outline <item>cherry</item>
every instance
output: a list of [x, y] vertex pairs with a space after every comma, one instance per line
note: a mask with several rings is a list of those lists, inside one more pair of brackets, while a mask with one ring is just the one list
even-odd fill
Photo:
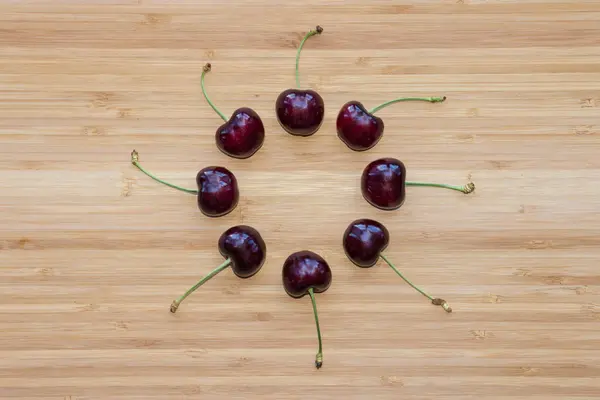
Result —
[[316, 357], [315, 363], [317, 370], [321, 367], [323, 362], [322, 343], [317, 311], [315, 298], [314, 294], [324, 292], [330, 287], [332, 278], [332, 272], [327, 262], [319, 255], [311, 251], [303, 250], [291, 254], [285, 261], [283, 265], [282, 274], [283, 285], [285, 290], [288, 295], [294, 298], [300, 298], [308, 294], [311, 299], [316, 324], [318, 339], [318, 351]]
[[322, 124], [324, 117], [324, 100], [315, 90], [302, 90], [300, 84], [298, 67], [299, 65], [299, 58], [303, 45], [308, 38], [317, 34], [321, 34], [323, 30], [321, 26], [317, 26], [315, 30], [309, 31], [305, 36], [298, 47], [296, 59], [296, 79], [297, 89], [288, 89], [280, 93], [276, 101], [276, 113], [278, 121], [284, 130], [290, 134], [296, 136], [310, 136], [317, 132]]
[[205, 215], [209, 217], [220, 217], [228, 214], [236, 208], [239, 200], [239, 190], [237, 180], [234, 174], [224, 167], [216, 166], [205, 167], [198, 172], [196, 179], [198, 190], [184, 188], [179, 186], [168, 183], [156, 177], [140, 166], [139, 161], [139, 154], [134, 149], [131, 154], [131, 163], [148, 176], [156, 181], [184, 192], [197, 195], [197, 201], [200, 211]]
[[406, 167], [400, 160], [393, 158], [380, 158], [368, 164], [364, 169], [361, 178], [361, 191], [365, 200], [373, 206], [379, 209], [386, 210], [394, 210], [400, 208], [403, 204], [405, 200], [405, 186], [424, 186], [444, 188], [459, 191], [466, 194], [473, 192], [476, 189], [474, 183], [470, 182], [463, 186], [459, 186], [435, 183], [406, 181]]
[[249, 278], [256, 274], [262, 267], [265, 261], [266, 255], [266, 245], [263, 239], [259, 233], [255, 228], [245, 225], [238, 225], [230, 228], [222, 233], [218, 241], [219, 252], [226, 260], [220, 265], [203, 278], [196, 284], [171, 304], [170, 311], [175, 314], [181, 302], [206, 282], [228, 267], [230, 267], [236, 276], [243, 279]]
[[241, 159], [245, 159], [250, 157], [256, 153], [263, 145], [265, 136], [265, 129], [262, 121], [258, 114], [252, 109], [247, 107], [238, 108], [234, 111], [229, 119], [221, 112], [215, 106], [208, 97], [204, 85], [204, 78], [207, 72], [211, 71], [211, 64], [207, 63], [204, 67], [201, 77], [201, 85], [203, 94], [207, 102], [213, 109], [225, 122], [216, 131], [215, 135], [216, 145], [219, 150], [230, 157]]
[[239, 192], [237, 180], [233, 173], [224, 167], [214, 166], [204, 168], [198, 172], [196, 179], [198, 189], [198, 205], [201, 211], [206, 215], [212, 217], [218, 217], [223, 216], [229, 213], [237, 206], [239, 199]]
[[382, 137], [384, 128], [384, 124], [382, 119], [374, 115], [375, 112], [393, 103], [404, 101], [425, 101], [435, 103], [444, 101], [447, 97], [427, 97], [423, 98], [413, 97], [399, 98], [387, 102], [367, 111], [363, 104], [357, 101], [350, 101], [343, 105], [338, 114], [336, 122], [337, 133], [339, 138], [352, 150], [357, 151], [365, 151], [370, 149], [376, 145]]
[[357, 219], [349, 224], [343, 235], [343, 247], [346, 255], [350, 261], [359, 267], [364, 268], [369, 268], [374, 266], [381, 257], [405, 282], [430, 300], [432, 304], [441, 306], [448, 313], [452, 312], [451, 308], [445, 300], [438, 298], [434, 298], [417, 287], [400, 273], [400, 272], [388, 259], [382, 252], [387, 248], [390, 240], [390, 235], [388, 230], [384, 225], [377, 221], [370, 219]]

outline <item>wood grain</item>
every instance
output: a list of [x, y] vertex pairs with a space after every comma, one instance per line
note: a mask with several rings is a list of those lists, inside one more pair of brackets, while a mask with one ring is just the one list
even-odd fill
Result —
[[[600, 395], [600, 186], [600, 0], [430, 0], [398, 1], [368, 0], [280, 2], [269, 0], [183, 0], [0, 0], [0, 398], [25, 400], [158, 399], [457, 399], [532, 400], [597, 399]], [[188, 299], [175, 315], [168, 312], [171, 301], [223, 260], [215, 247], [221, 231], [240, 222], [258, 228], [268, 244], [268, 259], [261, 273], [244, 282], [225, 271]], [[408, 179], [462, 184], [472, 178], [478, 189], [470, 195], [432, 188], [409, 188], [406, 204], [396, 212], [376, 211], [362, 199], [357, 181], [366, 163], [381, 156], [395, 156], [407, 163]], [[353, 267], [343, 254], [340, 237], [348, 222], [360, 217], [377, 218], [391, 230], [392, 242], [386, 253], [418, 286], [449, 301], [455, 312], [448, 315], [407, 286], [385, 265], [363, 270]], [[300, 64], [302, 85], [320, 91], [326, 102], [326, 122], [314, 137], [299, 139], [283, 133], [274, 116], [274, 101], [279, 92], [294, 85], [294, 52], [304, 33], [319, 23], [325, 32], [307, 42]], [[193, 196], [159, 185], [130, 165], [129, 154], [135, 147], [145, 168], [176, 184], [193, 187], [198, 169], [213, 164], [228, 166], [240, 180], [241, 201], [234, 213], [216, 220], [201, 216]], [[333, 285], [317, 298], [324, 343], [324, 367], [315, 370], [316, 333], [309, 299], [288, 298], [281, 286], [281, 266], [288, 254], [305, 248], [321, 253], [333, 267]], [[213, 133], [221, 121], [203, 99], [199, 83], [203, 63], [214, 65], [205, 82], [212, 99], [226, 115], [242, 105], [254, 108], [266, 124], [265, 146], [250, 160], [233, 160], [216, 151]], [[335, 135], [335, 115], [344, 102], [357, 99], [369, 107], [400, 96], [447, 95], [443, 104], [400, 103], [379, 112], [387, 127], [378, 147], [363, 153], [350, 152]]]

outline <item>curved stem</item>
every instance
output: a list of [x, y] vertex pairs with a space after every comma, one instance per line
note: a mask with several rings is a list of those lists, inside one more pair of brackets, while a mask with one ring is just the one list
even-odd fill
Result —
[[201, 77], [201, 84], [202, 92], [205, 98], [208, 103], [213, 109], [224, 121], [228, 120], [226, 116], [220, 111], [216, 108], [216, 106], [212, 103], [207, 94], [204, 85], [204, 78], [207, 72], [211, 71], [211, 65], [212, 64], [208, 63], [203, 67], [203, 71]]
[[305, 42], [308, 38], [317, 34], [321, 34], [323, 30], [323, 28], [319, 26], [318, 26], [313, 30], [308, 31], [301, 42], [298, 47], [296, 58], [296, 66], [295, 70], [296, 78], [296, 84], [298, 88], [300, 88], [299, 69], [299, 60], [301, 51], [303, 46]]
[[416, 286], [409, 280], [389, 261], [385, 255], [381, 254], [380, 253], [380, 257], [408, 284], [424, 296], [431, 300], [432, 304], [436, 305], [440, 305], [448, 313], [452, 312], [451, 308], [445, 300], [438, 298], [434, 298]]
[[308, 292], [310, 296], [312, 304], [315, 319], [318, 338], [318, 350], [315, 361], [316, 368], [318, 369], [322, 366], [323, 362], [322, 346], [322, 342], [320, 330], [317, 310], [315, 296], [314, 298], [314, 293], [313, 288], [309, 288]]
[[194, 194], [198, 194], [198, 190], [184, 188], [164, 181], [156, 177], [140, 166], [139, 161], [139, 155], [136, 150], [133, 150], [131, 154], [131, 160], [132, 164], [145, 174], [156, 181], [165, 185], [179, 190], [187, 193]]
[[206, 282], [230, 265], [232, 261], [231, 259], [227, 259], [220, 265], [203, 278], [195, 285], [191, 288], [185, 293], [171, 304], [170, 311], [175, 314], [181, 302]]
[[406, 186], [435, 187], [444, 188], [462, 192], [466, 194], [472, 193], [475, 189], [475, 184], [471, 182], [467, 184], [462, 186], [454, 185], [443, 184], [435, 183], [425, 182], [405, 181]]
[[409, 101], [424, 101], [434, 103], [442, 102], [446, 100], [446, 96], [441, 97], [412, 97], [398, 98], [388, 101], [377, 106], [371, 109], [369, 113], [373, 114], [381, 109], [398, 102]]

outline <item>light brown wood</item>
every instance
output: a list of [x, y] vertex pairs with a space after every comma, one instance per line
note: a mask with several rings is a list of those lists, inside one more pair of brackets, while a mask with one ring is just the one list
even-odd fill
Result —
[[[524, 399], [533, 400], [598, 399], [600, 395], [600, 142], [600, 0], [437, 1], [329, 0], [282, 1], [50, 0], [0, 0], [0, 398], [25, 400], [168, 399]], [[358, 184], [365, 163], [383, 156], [399, 157], [408, 167], [408, 179], [463, 184], [472, 179], [478, 187], [471, 196], [435, 188], [408, 188], [406, 205], [394, 212], [377, 211], [362, 199]], [[169, 313], [169, 303], [222, 261], [216, 246], [221, 231], [240, 222], [258, 228], [268, 244], [268, 260], [259, 275], [242, 281], [226, 270], [187, 299], [176, 314]], [[296, 138], [282, 132], [273, 113], [278, 92], [294, 86], [295, 49], [305, 32], [318, 23], [325, 31], [307, 42], [300, 62], [302, 86], [318, 89], [326, 101], [326, 122], [313, 138]], [[370, 269], [356, 269], [344, 256], [340, 238], [348, 223], [359, 217], [376, 218], [391, 230], [391, 245], [385, 252], [416, 285], [448, 301], [455, 311], [448, 315], [405, 284], [383, 262]], [[194, 197], [155, 183], [130, 164], [130, 151], [138, 149], [144, 167], [170, 182], [194, 188], [197, 170], [213, 163], [231, 168], [240, 181], [241, 201], [234, 213], [214, 220], [201, 216]], [[324, 368], [315, 370], [316, 331], [309, 299], [293, 300], [281, 286], [281, 264], [291, 252], [308, 248], [323, 255], [333, 268], [333, 285], [317, 299], [324, 344]], [[214, 103], [228, 116], [238, 106], [254, 107], [266, 124], [265, 146], [250, 160], [230, 160], [214, 147], [214, 131], [222, 122], [203, 99], [199, 83], [202, 65], [209, 60], [214, 66], [205, 83]], [[378, 112], [387, 126], [378, 147], [363, 153], [350, 152], [335, 135], [335, 116], [344, 102], [357, 99], [369, 107], [400, 96], [447, 95], [445, 104], [399, 103]]]

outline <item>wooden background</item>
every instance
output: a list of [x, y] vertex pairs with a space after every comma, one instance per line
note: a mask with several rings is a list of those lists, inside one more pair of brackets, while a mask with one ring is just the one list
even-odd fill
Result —
[[[600, 395], [600, 186], [600, 0], [429, 1], [335, 0], [326, 1], [0, 0], [0, 398], [26, 400], [157, 399], [525, 399], [532, 400], [597, 399]], [[361, 198], [358, 182], [363, 167], [370, 161], [383, 156], [399, 157], [408, 167], [408, 179], [463, 184], [471, 177], [478, 189], [471, 195], [433, 188], [409, 188], [406, 204], [396, 212], [376, 211]], [[216, 249], [219, 235], [227, 228], [240, 222], [258, 228], [268, 244], [268, 260], [260, 273], [245, 282], [224, 271], [187, 300], [176, 314], [169, 313], [170, 302], [223, 260]], [[362, 216], [378, 219], [391, 230], [392, 242], [386, 253], [415, 283], [454, 306], [452, 315], [434, 307], [383, 264], [361, 271], [344, 258], [340, 236], [349, 222]], [[326, 122], [313, 138], [296, 138], [284, 133], [274, 117], [274, 102], [279, 92], [294, 85], [294, 51], [305, 32], [320, 23], [325, 33], [308, 40], [300, 63], [302, 85], [319, 90], [326, 102]], [[212, 163], [229, 167], [240, 180], [241, 200], [235, 212], [217, 220], [201, 216], [194, 196], [154, 183], [130, 164], [130, 151], [138, 149], [143, 166], [171, 182], [194, 188], [196, 171]], [[213, 132], [222, 122], [203, 99], [199, 84], [202, 65], [209, 60], [214, 66], [205, 83], [214, 102], [227, 116], [238, 106], [254, 107], [267, 125], [265, 146], [251, 160], [231, 160], [215, 149]], [[291, 252], [308, 248], [323, 255], [333, 268], [333, 285], [317, 298], [324, 343], [324, 368], [315, 370], [316, 333], [309, 299], [293, 300], [281, 286], [281, 264]], [[351, 153], [335, 135], [335, 115], [344, 102], [357, 99], [369, 107], [403, 96], [448, 95], [444, 104], [400, 103], [379, 112], [387, 127], [379, 145], [367, 153]]]

